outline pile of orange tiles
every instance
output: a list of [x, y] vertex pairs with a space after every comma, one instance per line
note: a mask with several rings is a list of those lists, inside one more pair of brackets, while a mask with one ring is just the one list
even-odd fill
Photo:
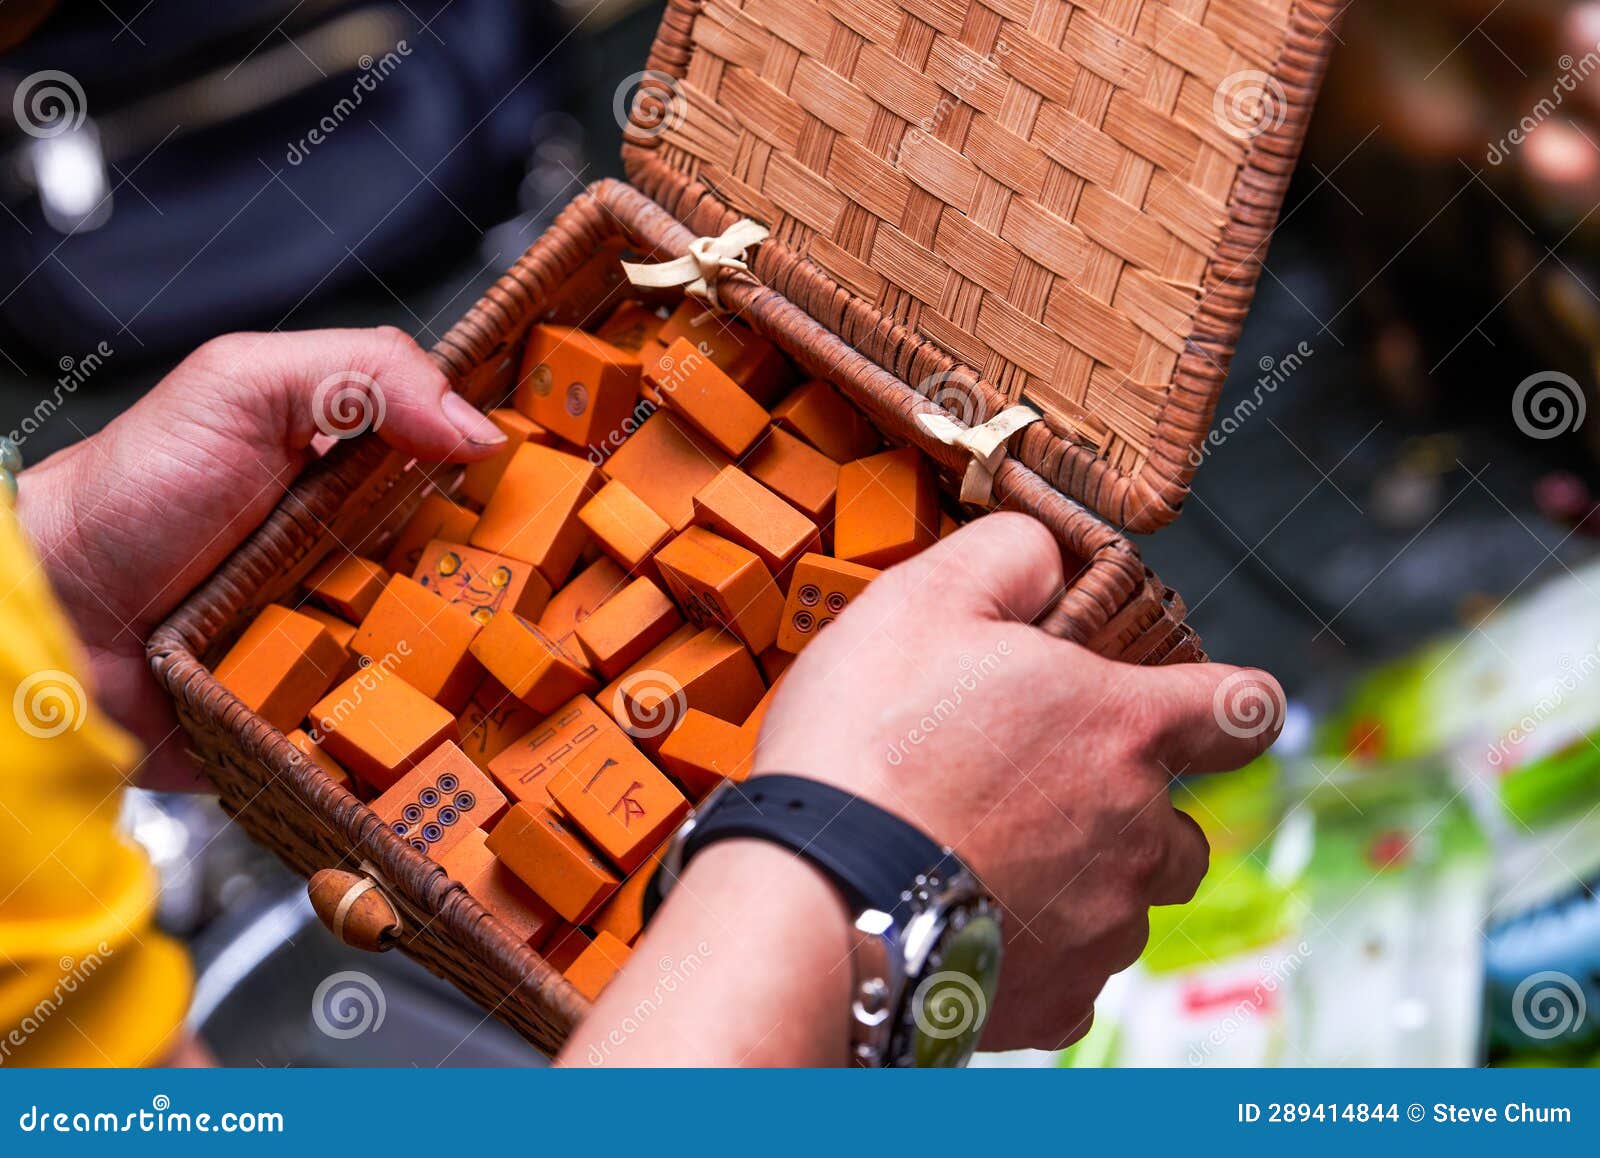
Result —
[[955, 525], [941, 510], [932, 463], [912, 449], [885, 449], [876, 428], [828, 382], [802, 380], [780, 350], [747, 328], [687, 302], [669, 315], [629, 301], [592, 332], [544, 324], [529, 334], [513, 406], [490, 413], [508, 441], [496, 458], [468, 467], [454, 493], [429, 493], [380, 561], [339, 552], [309, 578], [299, 605], [267, 607], [215, 668], [219, 680], [421, 852], [431, 857], [592, 1000], [622, 965], [642, 927], [642, 894], [660, 846], [692, 805], [724, 779], [748, 776], [761, 718], [788, 664], [880, 571], [926, 548]]

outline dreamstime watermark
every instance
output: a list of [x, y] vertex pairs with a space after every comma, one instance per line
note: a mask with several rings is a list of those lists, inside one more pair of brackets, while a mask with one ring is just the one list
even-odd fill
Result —
[[81, 128], [87, 116], [87, 101], [81, 84], [70, 74], [57, 70], [41, 70], [31, 74], [21, 80], [14, 91], [12, 104], [14, 120], [24, 133], [39, 140], [57, 137]]
[[977, 690], [978, 686], [996, 671], [1013, 652], [1009, 641], [1001, 639], [993, 650], [976, 661], [968, 654], [962, 654], [957, 662], [961, 672], [951, 686], [950, 692], [942, 698], [908, 730], [904, 737], [890, 747], [886, 756], [889, 765], [899, 767], [914, 749], [925, 742], [958, 712], [966, 697]]
[[322, 434], [338, 439], [349, 439], [380, 428], [386, 416], [386, 402], [383, 390], [373, 377], [357, 370], [338, 371], [324, 378], [313, 391], [311, 406], [313, 421]]
[[914, 1023], [923, 1036], [936, 1040], [951, 1040], [968, 1033], [983, 1023], [987, 1015], [987, 998], [979, 982], [970, 975], [957, 971], [939, 971], [923, 979], [912, 994], [911, 1005]]
[[394, 49], [375, 59], [369, 54], [363, 54], [357, 62], [361, 71], [351, 86], [350, 95], [341, 98], [301, 139], [288, 143], [286, 158], [289, 165], [297, 166], [305, 160], [313, 149], [326, 141], [362, 104], [366, 96], [370, 94], [411, 55], [412, 50], [407, 41], [401, 38], [396, 44]]
[[1202, 1066], [1215, 1050], [1221, 1047], [1271, 1004], [1273, 995], [1286, 984], [1311, 954], [1311, 948], [1303, 939], [1293, 950], [1278, 957], [1263, 957], [1259, 963], [1261, 975], [1254, 985], [1240, 996], [1220, 1021], [1211, 1027], [1203, 1040], [1191, 1046], [1186, 1060], [1190, 1066]]
[[169, 1095], [157, 1094], [151, 1100], [150, 1107], [121, 1113], [108, 1111], [57, 1110], [33, 1104], [19, 1115], [18, 1128], [22, 1133], [93, 1134], [285, 1133], [285, 1120], [282, 1112], [224, 1111], [219, 1113], [174, 1111]]
[[650, 141], [682, 125], [686, 115], [688, 103], [683, 100], [679, 79], [659, 70], [648, 69], [625, 76], [613, 92], [612, 106], [614, 118], [627, 137]]
[[693, 950], [679, 961], [664, 955], [656, 963], [660, 975], [649, 993], [640, 998], [615, 1027], [609, 1030], [599, 1042], [591, 1044], [586, 1059], [589, 1065], [597, 1067], [603, 1065], [612, 1053], [640, 1030], [649, 1019], [662, 1008], [668, 998], [679, 990], [700, 968], [712, 954], [711, 945], [701, 940]]
[[1259, 737], [1280, 726], [1286, 713], [1286, 702], [1282, 692], [1274, 685], [1269, 685], [1249, 672], [1241, 671], [1232, 674], [1222, 680], [1215, 689], [1212, 708], [1215, 721], [1224, 732], [1238, 740]]
[[1213, 450], [1219, 449], [1261, 409], [1267, 400], [1314, 356], [1316, 350], [1303, 339], [1294, 349], [1279, 359], [1265, 354], [1257, 363], [1260, 374], [1250, 395], [1241, 399], [1215, 423], [1203, 442], [1189, 451], [1190, 466], [1198, 467]]
[[81, 729], [88, 715], [89, 703], [83, 684], [70, 673], [56, 668], [31, 673], [19, 682], [13, 696], [13, 713], [16, 722], [23, 732], [37, 739], [52, 739], [70, 731], [75, 732]]
[[1518, 1030], [1531, 1039], [1543, 1041], [1579, 1031], [1587, 1021], [1587, 1006], [1584, 988], [1576, 979], [1566, 973], [1554, 970], [1546, 970], [1529, 975], [1518, 984], [1512, 995], [1512, 1018]]
[[988, 407], [976, 388], [976, 382], [970, 371], [950, 370], [927, 375], [915, 385], [918, 394], [938, 406], [967, 427], [982, 426], [989, 418]]
[[313, 1022], [322, 1033], [331, 1038], [345, 1040], [380, 1030], [386, 1017], [387, 1001], [381, 985], [368, 973], [350, 970], [331, 974], [318, 985], [312, 997], [311, 1010]]
[[1561, 56], [1557, 63], [1562, 72], [1551, 87], [1550, 95], [1542, 98], [1498, 140], [1489, 144], [1485, 160], [1492, 166], [1499, 166], [1565, 103], [1566, 97], [1574, 93], [1600, 69], [1600, 43], [1578, 60], [1569, 54]]
[[375, 691], [379, 682], [393, 674], [402, 660], [413, 653], [409, 641], [403, 639], [397, 642], [394, 649], [375, 659], [364, 654], [357, 661], [361, 670], [348, 682], [349, 693], [340, 697], [329, 711], [322, 714], [308, 730], [308, 736], [313, 744], [321, 745], [328, 735], [336, 732], [364, 701], [367, 695]]
[[1224, 78], [1215, 93], [1213, 100], [1213, 114], [1216, 124], [1228, 135], [1239, 141], [1249, 141], [1262, 134], [1282, 127], [1288, 115], [1288, 99], [1282, 84], [1272, 75], [1261, 70], [1248, 69], [1235, 72]]
[[1541, 371], [1526, 378], [1518, 385], [1512, 397], [1512, 417], [1519, 430], [1531, 438], [1547, 440], [1575, 431], [1582, 425], [1586, 417], [1587, 401], [1583, 388], [1573, 377], [1558, 371]]
[[61, 357], [57, 365], [61, 373], [51, 394], [39, 400], [31, 412], [25, 415], [18, 427], [9, 432], [9, 440], [20, 448], [58, 412], [69, 398], [113, 356], [115, 350], [103, 339], [88, 353], [77, 359], [67, 356]]
[[964, 95], [975, 91], [988, 75], [1000, 72], [1001, 60], [1011, 52], [1010, 44], [999, 38], [991, 52], [980, 55], [973, 53], [963, 53], [954, 63], [956, 74], [952, 91], [944, 91], [929, 114], [908, 127], [899, 144], [888, 159], [891, 166], [899, 169], [908, 148], [934, 136], [953, 113], [964, 103]]
[[620, 683], [614, 700], [613, 715], [618, 725], [633, 738], [648, 741], [665, 735], [676, 727], [688, 710], [687, 695], [681, 683], [669, 673], [648, 668], [625, 677]]
[[23, 1047], [31, 1036], [39, 1031], [115, 952], [114, 947], [102, 940], [95, 949], [82, 958], [63, 956], [58, 963], [61, 974], [52, 990], [37, 1002], [0, 1040], [0, 1065], [4, 1065], [14, 1051]]
[[1486, 757], [1489, 766], [1499, 769], [1514, 758], [1518, 749], [1531, 738], [1540, 727], [1566, 703], [1568, 697], [1600, 670], [1600, 646], [1584, 653], [1575, 661], [1570, 654], [1561, 655], [1559, 663], [1562, 670], [1551, 692], [1543, 696], [1498, 739], [1489, 747]]

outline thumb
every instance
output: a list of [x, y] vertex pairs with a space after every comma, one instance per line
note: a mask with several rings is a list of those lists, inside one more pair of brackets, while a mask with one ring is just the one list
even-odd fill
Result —
[[1267, 750], [1281, 733], [1286, 712], [1286, 698], [1276, 679], [1264, 671], [1213, 663], [1144, 668], [1140, 675], [1141, 692], [1151, 710], [1153, 754], [1174, 774], [1230, 771], [1244, 766]]
[[430, 462], [481, 460], [505, 444], [505, 434], [472, 404], [453, 392], [443, 372], [411, 337], [395, 327], [229, 335], [202, 348], [208, 368], [248, 388], [247, 404], [259, 406], [290, 448], [301, 449], [319, 435], [343, 439], [374, 431], [391, 446]]

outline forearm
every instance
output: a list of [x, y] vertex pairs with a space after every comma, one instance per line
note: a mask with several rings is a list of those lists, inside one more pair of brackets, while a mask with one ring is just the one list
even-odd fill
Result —
[[832, 885], [811, 865], [777, 846], [751, 841], [730, 841], [712, 846], [696, 857], [636, 948], [626, 969], [606, 990], [557, 1060], [563, 1065], [695, 1066], [834, 1066], [848, 1061], [848, 1011], [852, 978], [848, 912]]

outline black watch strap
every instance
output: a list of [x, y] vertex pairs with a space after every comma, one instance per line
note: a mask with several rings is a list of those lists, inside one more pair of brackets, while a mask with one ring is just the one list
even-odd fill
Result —
[[[696, 813], [694, 827], [685, 841], [679, 863], [680, 872], [699, 851], [722, 839], [757, 838], [781, 845], [812, 862], [833, 881], [854, 913], [875, 909], [893, 914], [919, 875], [934, 873], [951, 853], [904, 820], [845, 791], [811, 779], [775, 773], [730, 786]], [[643, 904], [645, 920], [651, 919], [665, 895], [661, 869], [651, 879]]]

